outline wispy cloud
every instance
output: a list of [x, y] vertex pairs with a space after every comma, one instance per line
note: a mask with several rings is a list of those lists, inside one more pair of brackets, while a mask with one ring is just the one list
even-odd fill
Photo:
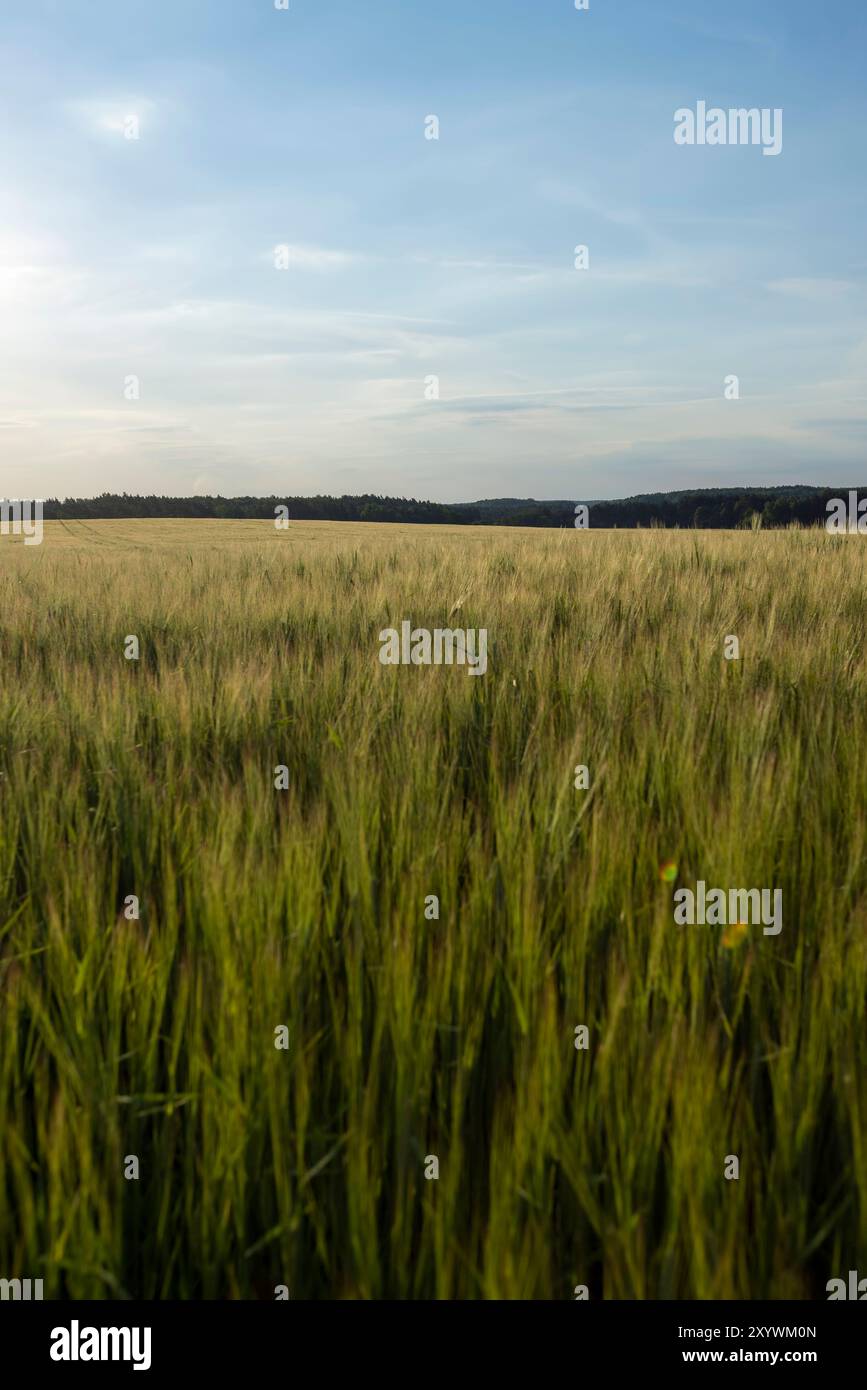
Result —
[[812, 302], [835, 300], [857, 291], [859, 286], [851, 280], [816, 277], [792, 277], [768, 282], [767, 287], [772, 292]]

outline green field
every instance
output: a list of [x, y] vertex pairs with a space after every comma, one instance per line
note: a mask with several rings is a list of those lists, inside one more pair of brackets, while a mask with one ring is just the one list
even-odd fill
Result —
[[[814, 532], [587, 532], [296, 523], [282, 533], [266, 522], [47, 522], [41, 547], [0, 539], [0, 1274], [45, 1279], [45, 1297], [268, 1298], [283, 1284], [294, 1298], [570, 1298], [580, 1283], [596, 1298], [824, 1298], [826, 1281], [864, 1263], [867, 1246], [867, 701], [865, 552], [859, 539]], [[783, 932], [773, 938], [754, 925], [733, 945], [719, 927], [674, 925], [672, 891], [697, 882], [783, 890]], [[418, 626], [487, 629], [489, 670], [380, 665], [378, 632], [408, 619]], [[723, 659], [726, 635], [738, 635], [741, 660]], [[723, 1177], [728, 1154], [740, 1158], [738, 1181]], [[589, 789], [575, 790], [575, 765], [588, 766]], [[140, 659], [124, 658], [126, 636], [139, 637]], [[288, 790], [275, 790], [276, 766], [289, 768]], [[141, 901], [138, 921], [123, 913], [129, 894]], [[123, 1177], [129, 1155], [139, 1158], [139, 1180]], [[439, 1179], [425, 1179], [427, 1156], [439, 1158]], [[439, 920], [424, 915], [428, 896], [439, 897]]]

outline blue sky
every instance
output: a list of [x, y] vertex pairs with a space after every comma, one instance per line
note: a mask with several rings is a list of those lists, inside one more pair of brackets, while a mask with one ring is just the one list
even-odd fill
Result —
[[[451, 500], [493, 496], [596, 498], [686, 486], [866, 482], [867, 372], [865, 185], [867, 6], [859, 0], [591, 0], [588, 13], [564, 0], [292, 0], [288, 12], [265, 0], [4, 0], [0, 27], [0, 496], [86, 495], [105, 490], [273, 494], [370, 491]], [[673, 140], [675, 110], [707, 105], [783, 109], [783, 152], [770, 158], [757, 146], [679, 147]], [[574, 247], [589, 247], [589, 270], [575, 270]], [[724, 399], [724, 380], [737, 374], [741, 398]], [[289, 269], [275, 267], [275, 246], [289, 246]], [[439, 118], [439, 140], [424, 139], [427, 116]], [[425, 381], [436, 376], [440, 399], [425, 399]], [[125, 398], [128, 378], [138, 378], [139, 399]]]

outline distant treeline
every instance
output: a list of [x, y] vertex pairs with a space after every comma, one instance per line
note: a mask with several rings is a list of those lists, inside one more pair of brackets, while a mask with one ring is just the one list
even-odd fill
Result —
[[[104, 493], [92, 499], [45, 500], [44, 519], [159, 518], [274, 519], [277, 506], [286, 506], [292, 520], [374, 521], [378, 522], [559, 527], [573, 527], [576, 502], [505, 498], [471, 503], [446, 504], [376, 495], [295, 497], [175, 497]], [[722, 529], [750, 527], [760, 523], [764, 527], [783, 527], [796, 523], [807, 526], [826, 520], [826, 502], [833, 497], [847, 497], [849, 488], [821, 488], [800, 485], [787, 487], [744, 489], [709, 489], [640, 495], [626, 499], [588, 502], [590, 528], [668, 527]]]

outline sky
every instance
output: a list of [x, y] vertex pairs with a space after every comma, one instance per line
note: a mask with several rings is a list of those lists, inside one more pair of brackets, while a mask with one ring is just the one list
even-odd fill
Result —
[[[101, 492], [262, 495], [371, 492], [447, 501], [507, 496], [594, 499], [685, 487], [867, 483], [867, 254], [865, 181], [867, 8], [863, 0], [599, 0], [578, 11], [573, 0], [287, 0], [84, 0], [0, 1], [0, 497], [88, 496]], [[782, 151], [768, 157], [760, 145], [676, 144], [676, 111], [706, 107], [781, 110]]]

